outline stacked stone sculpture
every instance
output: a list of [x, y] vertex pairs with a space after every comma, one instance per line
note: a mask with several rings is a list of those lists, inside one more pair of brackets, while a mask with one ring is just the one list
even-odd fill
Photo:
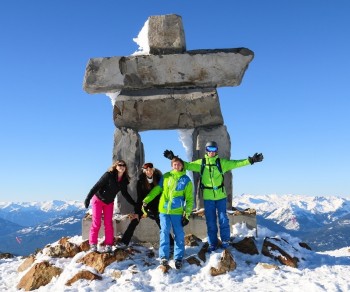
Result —
[[[149, 17], [145, 24], [148, 38], [149, 53], [142, 55], [98, 58], [93, 58], [89, 60], [86, 68], [83, 87], [87, 93], [119, 93], [114, 105], [113, 118], [116, 127], [114, 138], [113, 160], [121, 158], [127, 162], [132, 179], [131, 184], [131, 193], [135, 193], [136, 187], [137, 174], [144, 162], [144, 150], [139, 131], [166, 129], [193, 129], [192, 139], [193, 143], [193, 160], [203, 157], [205, 151], [204, 146], [207, 141], [214, 140], [218, 142], [220, 157], [230, 158], [231, 142], [221, 112], [218, 94], [216, 88], [226, 86], [239, 86], [244, 74], [254, 56], [253, 52], [246, 48], [222, 49], [186, 50], [185, 36], [181, 16], [172, 14]], [[232, 175], [229, 171], [225, 176], [225, 184], [228, 195], [228, 204], [231, 208], [232, 196]], [[121, 202], [121, 213], [125, 214], [132, 211], [132, 207]], [[197, 195], [197, 207], [201, 208], [203, 204], [201, 197]], [[197, 186], [198, 175], [194, 174], [194, 185]]]

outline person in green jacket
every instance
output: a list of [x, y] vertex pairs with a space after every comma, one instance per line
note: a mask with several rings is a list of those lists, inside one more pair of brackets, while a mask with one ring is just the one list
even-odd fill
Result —
[[192, 211], [194, 202], [193, 193], [193, 185], [184, 168], [184, 163], [179, 157], [173, 157], [171, 161], [172, 170], [164, 174], [158, 185], [154, 187], [148, 195], [144, 198], [143, 203], [144, 209], [161, 191], [161, 195], [159, 203], [159, 215], [161, 228], [160, 233], [160, 238], [159, 255], [162, 265], [167, 267], [170, 254], [170, 243], [169, 236], [172, 227], [174, 236], [174, 252], [175, 268], [179, 270], [182, 266], [182, 262], [185, 250], [184, 235], [185, 237], [184, 228], [189, 222], [189, 217]]
[[[249, 165], [262, 161], [263, 157], [262, 153], [255, 153], [253, 156], [246, 159], [236, 160], [231, 160], [218, 157], [218, 144], [214, 141], [209, 141], [205, 147], [206, 153], [204, 158], [196, 160], [192, 162], [184, 162], [186, 171], [187, 170], [201, 173], [201, 181], [200, 188], [202, 189], [203, 195], [206, 222], [209, 247], [208, 252], [215, 251], [218, 247], [218, 233], [217, 220], [218, 218], [220, 231], [221, 247], [225, 249], [229, 246], [230, 238], [230, 230], [229, 221], [226, 210], [227, 200], [227, 196], [224, 184], [224, 174], [232, 169]], [[164, 150], [164, 156], [169, 159], [176, 157], [171, 150]]]

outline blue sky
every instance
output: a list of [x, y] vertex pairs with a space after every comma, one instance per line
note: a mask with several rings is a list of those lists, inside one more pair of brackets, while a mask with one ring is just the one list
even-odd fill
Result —
[[[231, 159], [241, 159], [260, 151], [265, 155], [264, 163], [233, 170], [234, 197], [244, 193], [264, 195], [269, 194], [335, 195], [348, 197], [350, 193], [350, 158], [348, 154], [350, 147], [349, 130], [350, 78], [350, 2], [346, 0], [329, 1], [323, 0], [284, 1], [280, 0], [220, 1], [151, 0], [117, 1], [68, 0], [52, 1], [5, 0], [0, 2], [0, 35], [1, 45], [0, 96], [1, 100], [0, 115], [1, 146], [0, 157], [0, 201], [83, 200], [92, 186], [112, 162], [113, 133], [112, 108], [109, 98], [103, 94], [87, 94], [82, 88], [85, 67], [90, 57], [129, 56], [139, 48], [134, 41], [149, 16], [175, 13], [182, 16], [188, 50], [245, 47], [254, 51], [255, 57], [247, 70], [240, 86], [220, 88], [218, 92], [225, 123], [231, 138]], [[162, 156], [163, 149], [170, 149], [185, 158], [185, 152], [180, 143], [177, 131], [141, 131], [147, 159], [164, 172], [170, 169], [169, 161]]]

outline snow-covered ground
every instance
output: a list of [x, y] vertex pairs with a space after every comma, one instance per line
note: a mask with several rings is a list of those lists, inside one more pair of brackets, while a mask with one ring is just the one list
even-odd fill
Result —
[[[216, 267], [221, 255], [221, 249], [207, 256], [207, 261], [200, 266], [185, 264], [181, 270], [171, 269], [168, 274], [163, 274], [158, 268], [158, 250], [154, 248], [155, 258], [148, 258], [147, 253], [148, 249], [143, 246], [134, 245], [140, 252], [133, 255], [125, 261], [113, 263], [107, 267], [100, 281], [79, 280], [69, 287], [64, 284], [80, 270], [87, 269], [92, 272], [98, 273], [93, 269], [76, 262], [87, 253], [81, 252], [71, 259], [55, 259], [39, 253], [36, 261], [48, 260], [56, 266], [65, 269], [61, 276], [53, 279], [50, 284], [36, 291], [161, 291], [286, 291], [350, 291], [350, 247], [345, 247], [338, 250], [319, 253], [301, 248], [298, 252], [304, 260], [300, 264], [299, 268], [294, 268], [282, 266], [275, 261], [260, 254], [254, 256], [243, 254], [231, 247], [231, 252], [238, 266], [235, 270], [224, 275], [214, 277], [209, 274], [210, 267]], [[0, 291], [18, 291], [16, 286], [27, 270], [18, 274], [17, 269], [24, 259], [18, 257], [11, 259], [0, 259]], [[282, 237], [292, 244], [296, 244], [300, 240], [285, 234], [274, 234], [268, 229], [261, 227], [256, 243], [260, 251], [264, 237]], [[237, 237], [249, 235], [249, 231], [240, 226], [235, 225], [232, 235]], [[196, 247], [186, 247], [186, 256], [196, 255], [201, 246]], [[279, 269], [265, 269], [261, 263], [276, 264]], [[70, 241], [78, 243], [82, 241], [81, 236], [74, 236]], [[116, 279], [113, 275], [116, 270], [121, 272], [121, 277]], [[170, 262], [170, 266], [174, 267], [174, 263]], [[145, 265], [146, 261], [151, 265]]]

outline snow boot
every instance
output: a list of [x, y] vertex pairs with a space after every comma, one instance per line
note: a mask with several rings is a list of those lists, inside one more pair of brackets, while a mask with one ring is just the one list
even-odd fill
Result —
[[228, 241], [223, 241], [221, 245], [222, 248], [225, 249], [229, 247], [230, 246], [230, 242]]
[[90, 251], [93, 252], [97, 252], [97, 245], [95, 244], [90, 244]]
[[176, 261], [175, 259], [175, 267], [177, 270], [182, 268], [182, 264], [183, 266], [182, 261], [182, 260], [177, 259]]
[[104, 251], [106, 253], [112, 253], [112, 246], [110, 245], [106, 245]]
[[208, 253], [214, 252], [217, 248], [217, 246], [215, 245], [209, 245], [208, 249], [207, 250]]

